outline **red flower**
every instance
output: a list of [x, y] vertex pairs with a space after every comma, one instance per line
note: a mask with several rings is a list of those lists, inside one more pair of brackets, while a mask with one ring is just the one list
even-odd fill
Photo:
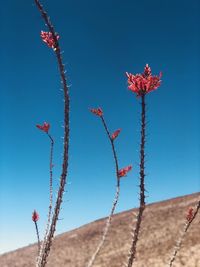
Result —
[[152, 76], [151, 69], [148, 65], [147, 63], [142, 74], [138, 74], [134, 75], [126, 72], [126, 74], [128, 78], [128, 84], [129, 84], [128, 88], [132, 91], [138, 95], [136, 96], [141, 96], [150, 92], [156, 89], [160, 86], [162, 73], [161, 72], [159, 76]]
[[118, 177], [122, 177], [126, 176], [126, 175], [132, 168], [131, 164], [130, 166], [128, 166], [124, 168], [119, 170], [118, 173]]
[[[56, 49], [56, 45], [55, 41], [51, 32], [47, 32], [41, 31], [41, 34], [40, 35], [42, 39], [48, 46], [49, 47], [54, 49], [55, 51]], [[56, 35], [57, 41], [60, 37], [57, 33]]]
[[90, 109], [90, 111], [96, 115], [101, 117], [102, 115], [103, 117], [103, 112], [101, 108], [96, 108], [98, 109]]
[[117, 139], [117, 137], [121, 131], [121, 129], [116, 130], [114, 133], [113, 133], [111, 137], [113, 141], [116, 137]]
[[37, 128], [47, 133], [48, 133], [50, 126], [50, 124], [46, 122], [44, 122], [43, 125], [36, 125]]
[[151, 69], [147, 63], [144, 69], [144, 76], [146, 77], [151, 76]]
[[186, 220], [189, 222], [191, 222], [192, 218], [193, 220], [194, 213], [194, 209], [193, 208], [189, 208], [186, 216]]
[[32, 220], [33, 222], [37, 222], [39, 219], [39, 215], [36, 211], [35, 209], [34, 212], [32, 214]]

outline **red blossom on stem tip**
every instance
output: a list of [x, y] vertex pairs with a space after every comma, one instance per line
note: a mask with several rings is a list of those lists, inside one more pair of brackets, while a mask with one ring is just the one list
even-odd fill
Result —
[[116, 137], [117, 139], [117, 137], [121, 131], [121, 129], [116, 130], [112, 135], [111, 138], [113, 141]]
[[126, 72], [126, 76], [128, 77], [128, 88], [133, 92], [137, 94], [137, 96], [141, 96], [150, 92], [156, 89], [160, 86], [161, 82], [162, 73], [160, 72], [159, 76], [153, 76], [151, 72], [151, 69], [147, 63], [142, 74], [138, 74], [134, 75], [130, 73]]
[[[41, 34], [40, 35], [42, 39], [47, 45], [49, 47], [55, 50], [56, 50], [56, 45], [55, 41], [51, 32], [47, 32], [41, 31]], [[56, 35], [57, 41], [60, 37], [57, 33]]]
[[39, 215], [36, 211], [35, 209], [34, 212], [32, 214], [32, 220], [33, 222], [37, 222], [39, 219]]
[[103, 112], [101, 108], [96, 108], [98, 109], [90, 109], [90, 111], [96, 115], [101, 117], [102, 115], [103, 117]]
[[193, 219], [194, 213], [194, 209], [193, 208], [189, 208], [186, 216], [186, 220], [189, 222]]
[[50, 126], [50, 124], [46, 122], [44, 122], [43, 125], [36, 125], [37, 128], [47, 133], [48, 133]]
[[144, 76], [146, 77], [151, 76], [152, 72], [151, 74], [151, 69], [147, 63], [144, 69]]
[[130, 166], [128, 166], [119, 170], [118, 173], [118, 177], [122, 177], [126, 176], [126, 175], [132, 168], [131, 164]]

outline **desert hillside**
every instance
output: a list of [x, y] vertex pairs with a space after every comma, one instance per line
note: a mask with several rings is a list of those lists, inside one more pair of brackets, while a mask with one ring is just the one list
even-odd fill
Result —
[[[161, 202], [148, 205], [144, 214], [144, 219], [138, 247], [137, 259], [134, 265], [136, 267], [161, 267], [168, 266], [169, 258], [172, 253], [175, 244], [180, 235], [181, 229], [183, 229], [185, 216], [187, 209], [197, 203], [200, 198], [200, 194], [194, 194], [176, 198]], [[55, 238], [54, 243], [47, 266], [50, 267], [86, 267], [87, 262], [94, 251], [98, 243], [105, 224], [105, 218], [104, 218], [63, 234], [59, 235]], [[113, 222], [106, 243], [95, 263], [93, 267], [124, 267], [123, 263], [126, 262], [128, 249], [129, 249], [131, 240], [130, 233], [137, 209], [134, 209], [114, 215]], [[187, 234], [182, 247], [173, 266], [178, 267], [182, 266], [189, 267], [200, 267], [200, 214], [198, 214]], [[0, 256], [0, 267], [30, 267], [35, 266], [34, 262], [36, 257], [37, 249], [37, 245], [32, 245]]]

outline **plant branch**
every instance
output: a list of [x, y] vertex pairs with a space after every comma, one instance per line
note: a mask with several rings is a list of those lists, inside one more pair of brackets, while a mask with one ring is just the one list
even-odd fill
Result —
[[113, 157], [114, 157], [115, 167], [117, 182], [115, 196], [109, 217], [107, 218], [105, 227], [100, 241], [97, 247], [88, 264], [87, 267], [91, 267], [96, 259], [106, 239], [112, 219], [116, 206], [118, 202], [120, 190], [120, 179], [118, 173], [119, 169], [118, 165], [118, 161], [115, 147], [114, 142], [114, 140], [112, 139], [108, 129], [107, 125], [103, 116], [101, 116], [101, 119], [107, 135], [110, 141], [112, 149]]
[[181, 246], [185, 237], [186, 234], [192, 223], [197, 215], [198, 212], [200, 208], [200, 200], [197, 205], [194, 213], [193, 214], [192, 218], [190, 220], [186, 220], [186, 222], [181, 236], [177, 243], [172, 256], [169, 263], [169, 266], [172, 267], [178, 253], [181, 248]]
[[145, 94], [142, 94], [141, 98], [142, 100], [141, 105], [142, 109], [141, 116], [141, 135], [140, 154], [140, 204], [136, 222], [136, 224], [135, 228], [133, 232], [133, 237], [131, 247], [129, 253], [128, 262], [127, 267], [131, 267], [135, 258], [137, 245], [141, 225], [142, 221], [143, 213], [145, 209], [145, 182], [144, 184], [145, 178], [145, 145], [146, 117], [146, 109], [145, 98]]
[[51, 143], [50, 149], [50, 153], [49, 170], [50, 174], [49, 187], [49, 207], [48, 218], [45, 232], [44, 239], [41, 246], [41, 254], [44, 250], [44, 248], [47, 241], [47, 237], [49, 232], [49, 230], [51, 219], [53, 203], [53, 155], [54, 145], [54, 141], [51, 135], [47, 132], [47, 134], [49, 138]]
[[38, 243], [38, 254], [40, 250], [40, 241], [39, 232], [38, 228], [37, 221], [34, 221], [36, 232]]
[[42, 267], [46, 265], [52, 242], [56, 228], [56, 225], [58, 218], [62, 201], [63, 201], [63, 195], [65, 187], [67, 174], [68, 164], [69, 137], [69, 92], [67, 84], [67, 80], [65, 74], [65, 70], [62, 61], [61, 53], [59, 43], [56, 37], [56, 33], [52, 24], [47, 14], [38, 0], [35, 0], [36, 5], [38, 8], [49, 30], [52, 34], [55, 44], [55, 53], [57, 60], [60, 74], [63, 87], [64, 97], [64, 138], [63, 157], [62, 170], [58, 192], [54, 210], [50, 227], [46, 242], [43, 250], [38, 258], [37, 265], [38, 267]]
[[53, 202], [53, 155], [54, 145], [54, 141], [52, 137], [48, 132], [47, 134], [49, 138], [51, 143], [50, 154], [49, 170], [50, 172], [50, 179], [49, 183], [50, 189], [49, 195], [50, 193], [50, 201], [49, 208], [48, 221], [47, 232], [48, 234], [48, 230], [50, 223], [52, 210]]

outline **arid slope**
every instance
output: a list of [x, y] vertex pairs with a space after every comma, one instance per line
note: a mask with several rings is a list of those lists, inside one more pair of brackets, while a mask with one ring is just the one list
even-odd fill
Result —
[[[173, 251], [175, 244], [179, 237], [184, 225], [185, 214], [188, 208], [196, 204], [200, 198], [200, 194], [198, 193], [148, 205], [145, 211], [143, 224], [142, 225], [142, 230], [138, 244], [138, 249], [137, 258], [134, 265], [136, 267], [161, 267], [168, 266], [169, 259]], [[105, 218], [60, 235], [55, 238], [54, 244], [51, 252], [47, 266], [50, 267], [86, 267], [87, 262], [94, 251], [99, 241], [105, 222]], [[130, 233], [137, 209], [132, 210], [120, 213], [114, 216], [113, 223], [107, 240], [105, 245], [95, 263], [93, 267], [123, 267], [126, 261], [131, 239]], [[189, 267], [200, 267], [200, 215], [199, 213], [187, 234], [182, 247], [173, 266], [178, 267], [182, 266]], [[34, 262], [36, 257], [37, 249], [37, 245], [32, 245], [0, 256], [0, 267], [30, 267], [35, 266]]]

